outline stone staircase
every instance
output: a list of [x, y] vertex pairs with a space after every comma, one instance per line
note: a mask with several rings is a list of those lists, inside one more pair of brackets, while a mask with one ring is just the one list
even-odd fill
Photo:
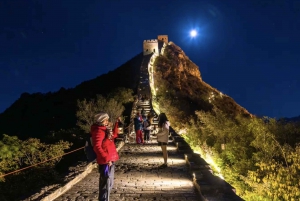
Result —
[[[136, 144], [135, 141], [127, 143], [119, 150], [120, 160], [116, 163], [116, 167], [114, 185], [110, 197], [110, 201], [131, 201], [135, 200], [142, 201], [148, 201], [152, 200], [159, 201], [171, 200], [178, 201], [193, 201], [202, 200], [200, 196], [195, 189], [193, 182], [188, 170], [184, 156], [184, 154], [178, 152], [176, 147], [171, 139], [167, 149], [169, 154], [168, 167], [166, 168], [160, 168], [160, 165], [164, 163], [160, 146], [158, 146], [154, 135], [152, 141], [148, 144]], [[94, 170], [83, 179], [59, 197], [54, 200], [59, 201], [76, 200], [80, 201], [97, 200], [98, 194], [98, 184], [99, 174], [95, 168]]]
[[[153, 120], [152, 124], [152, 128], [157, 128], [158, 120], [158, 116], [152, 108], [151, 103], [151, 91], [149, 83], [149, 79], [148, 64], [152, 55], [152, 54], [148, 55], [145, 55], [141, 65], [140, 72], [140, 80], [138, 86], [138, 94], [147, 97], [144, 99], [138, 99], [138, 101], [134, 103], [132, 110], [131, 117], [133, 123], [133, 119], [136, 115], [138, 111], [141, 115], [142, 110], [145, 110], [144, 115], [147, 117], [150, 112], [151, 112], [154, 117]], [[134, 126], [132, 122], [132, 127], [132, 128], [129, 134], [128, 140], [125, 142], [135, 142], [135, 135]], [[152, 130], [150, 134], [150, 140], [155, 131], [155, 130]]]
[[[152, 137], [154, 133], [155, 135], [156, 131], [154, 128], [157, 128], [158, 122], [158, 115], [155, 113], [150, 104], [150, 101], [148, 100], [144, 100], [146, 101], [138, 101], [134, 108], [133, 109], [133, 118], [139, 111], [140, 115], [143, 109], [145, 111], [143, 115], [147, 117], [150, 112], [154, 117], [151, 126], [152, 129], [150, 133], [150, 140]], [[125, 142], [135, 142], [135, 136], [134, 125], [132, 125], [132, 130], [129, 135], [128, 141]]]

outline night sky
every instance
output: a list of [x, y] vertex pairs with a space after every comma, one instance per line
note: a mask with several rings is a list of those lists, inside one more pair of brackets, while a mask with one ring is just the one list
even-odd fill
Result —
[[[144, 39], [155, 39], [160, 34], [168, 34], [169, 40], [179, 45], [191, 60], [198, 65], [204, 81], [233, 98], [241, 105], [254, 114], [275, 117], [291, 117], [300, 115], [300, 1], [276, 0], [212, 0], [206, 1], [196, 0], [156, 1], [134, 0], [1, 0], [0, 8], [0, 113], [7, 108], [24, 93], [58, 91], [61, 87], [72, 88], [84, 81], [91, 79], [115, 69], [142, 51], [142, 43]], [[192, 39], [188, 33], [193, 29], [198, 29], [198, 36]]]

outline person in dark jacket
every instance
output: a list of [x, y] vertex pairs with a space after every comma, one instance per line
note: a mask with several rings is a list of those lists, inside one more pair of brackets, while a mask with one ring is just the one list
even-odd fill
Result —
[[144, 135], [144, 139], [145, 143], [149, 143], [150, 137], [151, 123], [151, 119], [145, 118], [143, 124]]
[[111, 189], [112, 189], [114, 177], [114, 172], [115, 166], [114, 162], [118, 160], [119, 158], [114, 142], [114, 140], [118, 135], [118, 124], [121, 119], [118, 118], [114, 126], [113, 131], [107, 127], [109, 117], [107, 113], [101, 113], [95, 115], [95, 123], [91, 127], [92, 142], [94, 150], [97, 156], [98, 169], [100, 174], [99, 181], [99, 201], [108, 201]]
[[136, 142], [137, 144], [144, 143], [144, 140], [142, 134], [143, 121], [142, 117], [139, 113], [139, 111], [134, 119], [134, 124], [136, 135]]

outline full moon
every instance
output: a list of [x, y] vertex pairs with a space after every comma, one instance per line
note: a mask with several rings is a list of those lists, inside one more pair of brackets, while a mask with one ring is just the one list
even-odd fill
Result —
[[195, 37], [197, 35], [197, 31], [193, 30], [190, 32], [191, 37]]

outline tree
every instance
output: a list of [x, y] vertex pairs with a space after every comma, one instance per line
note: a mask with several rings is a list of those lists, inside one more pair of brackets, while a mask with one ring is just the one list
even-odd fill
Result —
[[116, 89], [108, 95], [108, 98], [111, 99], [111, 98], [116, 100], [118, 102], [124, 104], [131, 102], [133, 102], [133, 90], [131, 89], [126, 88], [122, 87], [120, 87]]
[[[54, 183], [60, 181], [59, 172], [56, 171], [54, 167], [62, 158], [61, 156], [64, 154], [64, 150], [69, 149], [72, 144], [65, 141], [60, 141], [54, 144], [46, 144], [39, 141], [41, 140], [34, 138], [30, 138], [24, 141], [15, 136], [11, 136], [3, 134], [3, 138], [0, 142], [0, 176], [23, 168], [28, 167], [18, 172], [13, 173], [0, 178], [0, 200], [20, 200], [19, 198], [35, 190]], [[29, 167], [31, 165], [36, 165], [32, 167]]]
[[[46, 144], [39, 141], [41, 140], [34, 138], [30, 138], [27, 140], [23, 141], [19, 139], [15, 136], [11, 136], [3, 134], [3, 138], [0, 142], [0, 175], [15, 170], [47, 160], [64, 154], [64, 150], [69, 149], [72, 144], [68, 142], [62, 141], [57, 142], [59, 143], [51, 144]], [[38, 167], [44, 166], [42, 167], [49, 167], [53, 168], [55, 164], [59, 162], [61, 159], [60, 157], [42, 164]]]
[[122, 104], [122, 102], [119, 102], [114, 98], [110, 95], [111, 98], [106, 98], [101, 95], [97, 95], [96, 100], [92, 99], [93, 100], [88, 101], [85, 99], [82, 101], [77, 100], [78, 110], [76, 114], [76, 115], [78, 119], [77, 124], [79, 127], [87, 133], [89, 133], [91, 125], [95, 122], [94, 117], [97, 113], [102, 112], [106, 112], [110, 116], [110, 120], [113, 121], [118, 117], [121, 116], [125, 108]]
[[300, 200], [300, 194], [299, 190], [300, 186], [299, 182], [300, 178], [300, 144], [296, 145], [295, 149], [288, 145], [280, 146], [279, 143], [275, 143], [280, 147], [278, 147], [282, 152], [282, 156], [286, 161], [287, 163], [281, 161], [277, 159], [263, 160], [257, 162], [256, 165], [259, 168], [255, 171], [249, 171], [247, 177], [243, 178], [248, 185], [252, 187], [252, 190], [247, 192], [247, 194], [243, 197], [247, 200], [268, 200], [272, 201], [287, 200]]

